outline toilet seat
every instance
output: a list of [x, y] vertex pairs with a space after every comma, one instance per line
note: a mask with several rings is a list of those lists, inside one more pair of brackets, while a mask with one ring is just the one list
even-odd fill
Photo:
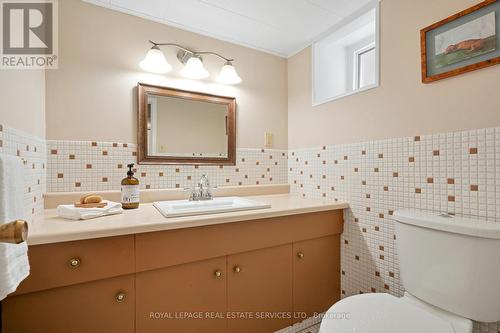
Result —
[[365, 294], [348, 297], [335, 304], [326, 312], [321, 324], [319, 333], [420, 333], [424, 332], [429, 333], [456, 333], [451, 323], [403, 299], [392, 296], [388, 294], [375, 293], [373, 294]]

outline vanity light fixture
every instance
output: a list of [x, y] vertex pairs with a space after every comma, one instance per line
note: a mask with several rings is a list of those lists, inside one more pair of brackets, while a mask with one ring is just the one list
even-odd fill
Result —
[[210, 55], [215, 56], [225, 61], [225, 62], [219, 74], [216, 79], [217, 82], [225, 84], [238, 84], [242, 81], [232, 63], [235, 59], [230, 59], [214, 52], [197, 52], [184, 47], [178, 44], [172, 43], [157, 43], [150, 40], [149, 42], [153, 45], [144, 59], [139, 64], [142, 69], [150, 72], [163, 74], [171, 71], [172, 67], [167, 61], [163, 53], [160, 49], [160, 46], [173, 46], [179, 49], [177, 53], [177, 58], [184, 66], [180, 73], [185, 77], [192, 79], [203, 79], [209, 76], [209, 72], [204, 68], [202, 55]]

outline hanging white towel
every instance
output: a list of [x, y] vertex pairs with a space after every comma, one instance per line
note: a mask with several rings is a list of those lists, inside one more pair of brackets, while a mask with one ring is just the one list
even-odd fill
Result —
[[[25, 189], [24, 168], [22, 160], [18, 157], [0, 154], [0, 224], [7, 223], [19, 219], [25, 219], [24, 194]], [[20, 282], [26, 278], [29, 274], [29, 265], [27, 253], [27, 244], [25, 242], [20, 244], [10, 244], [0, 243], [0, 300], [16, 290]]]
[[122, 205], [119, 203], [104, 200], [103, 202], [107, 204], [104, 208], [80, 208], [73, 205], [58, 205], [57, 210], [58, 216], [69, 219], [76, 220], [85, 220], [103, 216], [110, 215], [119, 214], [123, 212]]

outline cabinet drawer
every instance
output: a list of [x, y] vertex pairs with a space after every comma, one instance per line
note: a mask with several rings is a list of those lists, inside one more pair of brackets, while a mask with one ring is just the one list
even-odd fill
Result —
[[30, 265], [30, 275], [19, 287], [16, 295], [53, 288], [133, 273], [135, 266], [134, 243], [134, 235], [96, 239], [34, 246], [29, 247], [28, 254]]
[[95, 332], [118, 333], [134, 333], [134, 314], [135, 308], [134, 275], [128, 275], [70, 286], [52, 289], [33, 293], [9, 297], [2, 302], [2, 331], [10, 333], [84, 333]]
[[145, 233], [136, 235], [136, 271], [144, 271], [233, 254], [287, 244], [294, 242], [343, 233], [343, 210], [336, 210], [254, 220], [192, 228], [188, 228], [158, 232]]

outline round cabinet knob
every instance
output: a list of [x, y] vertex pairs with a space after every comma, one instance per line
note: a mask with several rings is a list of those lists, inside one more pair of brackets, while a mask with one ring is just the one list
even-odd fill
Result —
[[241, 272], [241, 268], [239, 266], [235, 266], [233, 270], [234, 270], [235, 273], [240, 273]]
[[297, 256], [299, 259], [303, 259], [304, 257], [304, 253], [303, 252], [299, 252], [298, 251]]
[[222, 272], [220, 270], [216, 270], [214, 273], [215, 278], [219, 279], [220, 278], [222, 277]]
[[118, 292], [115, 296], [115, 298], [117, 302], [121, 302], [125, 301], [126, 297], [126, 294], [123, 292]]
[[79, 258], [73, 258], [69, 260], [69, 263], [70, 267], [74, 268], [78, 268], [81, 264], [81, 259]]

